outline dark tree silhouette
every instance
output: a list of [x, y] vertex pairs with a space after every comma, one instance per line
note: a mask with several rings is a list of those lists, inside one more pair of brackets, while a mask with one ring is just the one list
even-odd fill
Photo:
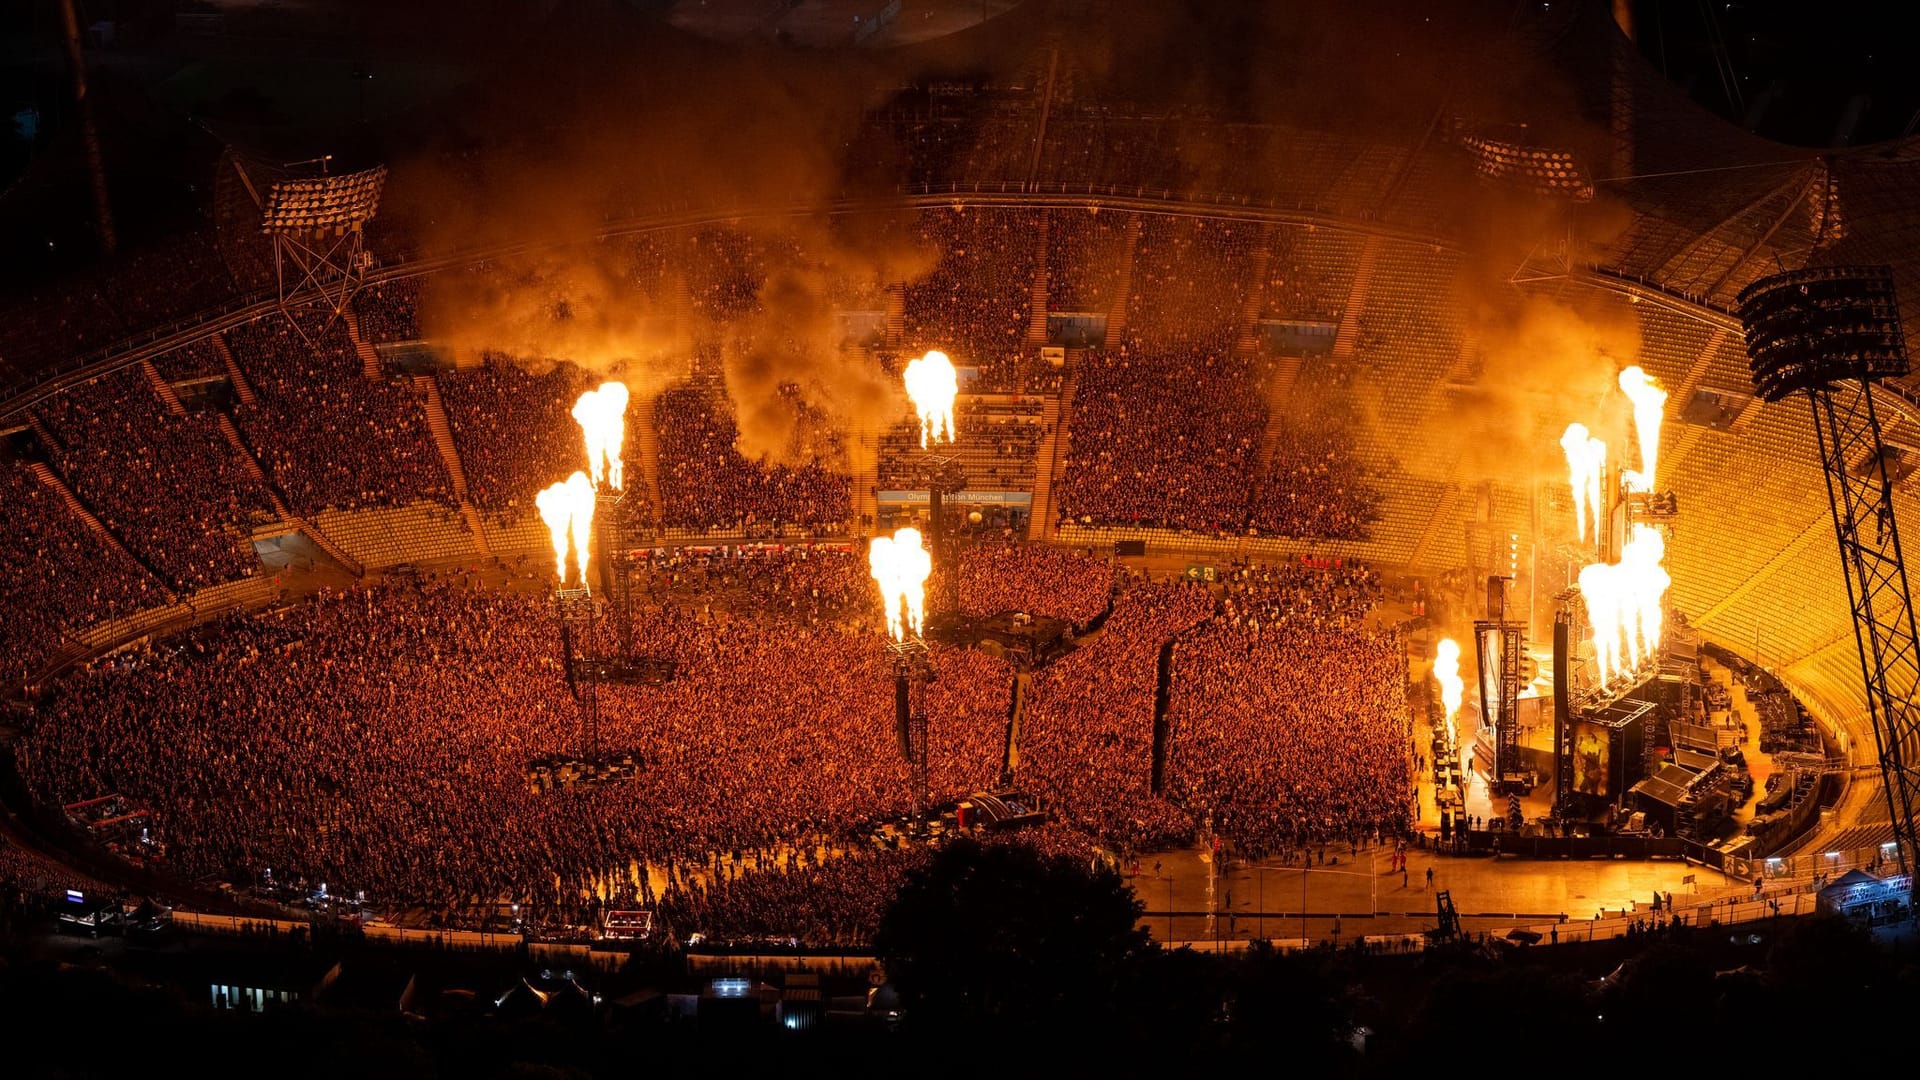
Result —
[[1116, 874], [1089, 869], [1068, 858], [1044, 856], [1022, 845], [983, 845], [963, 839], [947, 847], [927, 867], [910, 876], [879, 925], [874, 944], [903, 1001], [906, 1022], [923, 1029], [979, 1021], [1054, 1028], [1111, 1015], [1134, 986], [1154, 946], [1138, 922], [1143, 906]]

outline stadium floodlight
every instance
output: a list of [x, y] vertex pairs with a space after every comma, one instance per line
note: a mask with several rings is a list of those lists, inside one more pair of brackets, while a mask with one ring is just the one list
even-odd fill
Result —
[[1485, 179], [1512, 183], [1537, 195], [1583, 202], [1593, 199], [1595, 188], [1571, 151], [1537, 146], [1480, 134], [1469, 134], [1460, 141], [1474, 155], [1476, 172]]
[[269, 234], [284, 232], [325, 232], [358, 226], [373, 218], [377, 212], [387, 173], [384, 165], [361, 172], [340, 176], [282, 181], [272, 185], [264, 211], [262, 229]]
[[[329, 309], [329, 322], [341, 315], [373, 261], [364, 248], [363, 226], [377, 215], [387, 173], [385, 165], [350, 174], [284, 180], [273, 184], [264, 203], [261, 230], [273, 240], [280, 305], [291, 316], [291, 307], [317, 300]], [[297, 320], [291, 320], [304, 336], [305, 330]]]

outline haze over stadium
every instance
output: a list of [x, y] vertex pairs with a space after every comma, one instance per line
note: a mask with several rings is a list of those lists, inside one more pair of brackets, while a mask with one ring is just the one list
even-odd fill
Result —
[[[853, 1021], [926, 1034], [1061, 1014], [1093, 1031], [1173, 1030], [1190, 1010], [1250, 1057], [1313, 1010], [1258, 974], [1419, 951], [1424, 1004], [1343, 1004], [1301, 1041], [1328, 1072], [1404, 1066], [1476, 995], [1431, 973], [1547, 964], [1584, 974], [1559, 1003], [1597, 1039], [1644, 1031], [1622, 963], [1672, 942], [1715, 972], [1762, 964], [1783, 919], [1835, 914], [1864, 930], [1910, 920], [1920, 677], [1897, 526], [1917, 513], [1905, 434], [1920, 417], [1902, 338], [1916, 291], [1914, 136], [1805, 149], [1756, 134], [1771, 101], [1727, 91], [1753, 123], [1721, 120], [1661, 73], [1644, 3], [872, 3], [205, 6], [90, 23], [49, 0], [45, 30], [72, 59], [58, 146], [33, 144], [0, 216], [30, 267], [0, 295], [0, 671], [13, 707], [0, 731], [0, 930], [55, 922], [198, 934], [286, 926], [346, 969], [420, 937], [495, 956], [514, 984], [480, 993], [472, 1016], [552, 1015], [577, 989], [589, 1016], [723, 1018], [750, 973], [785, 1031]], [[141, 188], [126, 173], [134, 87], [168, 118], [178, 161]], [[456, 1016], [442, 979], [409, 977], [407, 1012]], [[276, 72], [237, 55], [304, 41]], [[142, 87], [134, 60], [166, 56], [173, 75]], [[1387, 1001], [1394, 967], [1354, 975]]]

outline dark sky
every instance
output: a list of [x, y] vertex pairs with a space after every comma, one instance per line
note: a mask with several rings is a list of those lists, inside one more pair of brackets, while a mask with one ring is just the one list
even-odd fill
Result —
[[1800, 146], [1860, 145], [1895, 138], [1914, 129], [1920, 98], [1910, 5], [1881, 0], [1634, 0], [1636, 40], [1646, 57], [1701, 105], [1766, 137]]

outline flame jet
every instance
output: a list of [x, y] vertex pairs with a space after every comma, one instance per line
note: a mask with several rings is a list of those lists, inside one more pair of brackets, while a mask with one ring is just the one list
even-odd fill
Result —
[[1637, 365], [1622, 370], [1618, 380], [1619, 386], [1632, 403], [1635, 430], [1640, 450], [1640, 471], [1623, 470], [1623, 480], [1629, 489], [1638, 492], [1651, 492], [1655, 487], [1663, 410], [1669, 395], [1653, 378]]
[[1459, 672], [1461, 649], [1458, 643], [1450, 638], [1443, 638], [1438, 642], [1433, 663], [1433, 677], [1440, 684], [1449, 744], [1458, 746], [1458, 737], [1456, 719], [1464, 700], [1464, 682]]
[[896, 642], [920, 635], [924, 612], [924, 585], [931, 572], [931, 555], [923, 548], [921, 535], [917, 529], [906, 527], [897, 530], [891, 538], [883, 536], [872, 538], [869, 550], [870, 573], [878, 585], [886, 615], [889, 635]]
[[903, 372], [904, 384], [921, 422], [921, 445], [924, 450], [933, 442], [951, 442], [955, 441], [954, 404], [957, 393], [957, 372], [945, 353], [935, 350], [910, 362]]
[[590, 560], [590, 539], [595, 508], [595, 492], [593, 484], [584, 472], [576, 471], [564, 482], [558, 482], [537, 493], [535, 503], [543, 522], [547, 527], [556, 557], [559, 582], [563, 587], [568, 579], [568, 551], [572, 549], [581, 587], [588, 587], [588, 567]]
[[1598, 539], [1600, 524], [1605, 512], [1603, 492], [1607, 449], [1605, 442], [1592, 437], [1585, 425], [1576, 422], [1569, 425], [1559, 442], [1567, 459], [1579, 538], [1584, 541], [1588, 538], [1588, 521], [1592, 520], [1594, 539]]
[[580, 426], [584, 436], [590, 481], [597, 486], [604, 479], [613, 490], [624, 490], [624, 476], [622, 456], [625, 425], [624, 415], [630, 398], [628, 388], [621, 382], [608, 382], [581, 395], [571, 413]]
[[563, 587], [566, 582], [571, 510], [567, 487], [564, 482], [558, 482], [539, 492], [535, 499], [539, 515], [549, 531], [551, 543], [556, 557], [558, 580]]

